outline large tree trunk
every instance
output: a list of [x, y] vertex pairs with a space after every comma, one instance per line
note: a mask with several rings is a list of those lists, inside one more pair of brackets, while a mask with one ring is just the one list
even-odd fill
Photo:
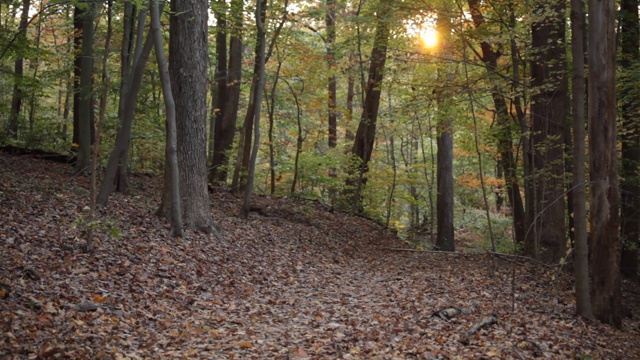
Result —
[[586, 204], [585, 157], [585, 90], [584, 57], [584, 31], [585, 27], [584, 6], [583, 0], [571, 0], [571, 18], [573, 74], [572, 86], [573, 102], [573, 174], [572, 191], [574, 227], [575, 255], [574, 273], [575, 277], [576, 311], [578, 315], [588, 318], [593, 318], [591, 307], [589, 288], [587, 219]]
[[187, 228], [208, 233], [215, 231], [213, 224], [207, 187], [207, 175], [206, 132], [207, 110], [206, 100], [207, 92], [207, 69], [208, 63], [207, 30], [208, 4], [207, 0], [172, 0], [171, 7], [169, 53], [170, 59], [171, 85], [176, 105], [177, 138], [178, 150], [180, 191], [183, 219]]
[[[13, 138], [17, 140], [19, 128], [19, 118], [21, 110], [23, 98], [25, 97], [25, 93], [22, 87], [23, 86], [24, 62], [22, 55], [18, 55], [14, 65], [14, 82], [13, 91], [9, 121], [9, 135]], [[30, 0], [23, 0], [21, 18], [19, 27], [18, 44], [21, 46], [26, 46], [26, 36], [29, 16]]]
[[[531, 110], [530, 163], [532, 176], [533, 198], [527, 198], [527, 210], [531, 221], [525, 241], [525, 254], [538, 258], [544, 255], [555, 263], [566, 255], [565, 194], [564, 138], [566, 122], [566, 103], [568, 87], [566, 75], [565, 42], [565, 16], [566, 2], [559, 0], [537, 2], [537, 12], [544, 13], [544, 19], [536, 19], [532, 27], [532, 52], [531, 71], [533, 92]], [[542, 253], [542, 245], [549, 251]]]
[[640, 187], [639, 183], [640, 159], [640, 122], [638, 118], [640, 111], [640, 103], [638, 91], [636, 70], [640, 53], [640, 31], [638, 11], [639, 0], [622, 0], [621, 4], [620, 25], [620, 52], [619, 62], [622, 72], [619, 87], [621, 103], [622, 130], [620, 136], [622, 148], [621, 181], [621, 241], [623, 246], [621, 261], [621, 269], [624, 276], [637, 279], [639, 267], [638, 260], [638, 249], [640, 245]]
[[591, 270], [591, 297], [594, 316], [605, 323], [621, 327], [622, 318], [621, 305], [620, 247], [619, 230], [619, 195], [616, 158], [616, 86], [615, 75], [616, 71], [615, 30], [616, 1], [590, 0], [588, 9], [589, 27], [589, 64], [588, 89], [590, 190]]
[[[232, 26], [229, 51], [229, 65], [225, 80], [219, 84], [218, 100], [215, 106], [220, 108], [219, 112], [216, 116], [216, 120], [214, 132], [214, 151], [213, 151], [210, 177], [212, 181], [221, 182], [226, 182], [229, 170], [224, 167], [229, 164], [228, 153], [232, 147], [235, 134], [241, 87], [242, 61], [242, 37], [243, 15], [243, 0], [233, 0], [231, 3], [231, 10]], [[224, 94], [220, 93], [223, 84], [224, 86]], [[217, 42], [222, 42], [222, 38], [217, 38]], [[221, 70], [219, 63], [217, 68]], [[222, 46], [222, 44], [217, 44], [217, 46]], [[219, 47], [216, 48], [221, 51]]]
[[347, 185], [356, 189], [352, 192], [351, 207], [354, 212], [360, 210], [360, 200], [362, 186], [366, 184], [366, 179], [365, 175], [368, 170], [368, 164], [371, 159], [376, 132], [376, 125], [381, 94], [381, 85], [385, 68], [390, 30], [389, 28], [390, 16], [392, 8], [392, 0], [382, 0], [377, 14], [376, 25], [376, 30], [371, 57], [368, 80], [365, 90], [365, 97], [363, 110], [352, 148], [352, 154], [358, 158], [360, 162], [352, 175], [352, 177]]

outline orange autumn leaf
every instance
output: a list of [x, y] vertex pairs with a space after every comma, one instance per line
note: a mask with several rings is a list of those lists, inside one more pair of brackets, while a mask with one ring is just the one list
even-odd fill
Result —
[[107, 301], [107, 298], [105, 297], [103, 297], [97, 294], [94, 294], [93, 297], [93, 301], [97, 303], [103, 303]]
[[291, 354], [294, 356], [299, 357], [307, 357], [310, 355], [302, 348], [297, 348], [293, 350]]

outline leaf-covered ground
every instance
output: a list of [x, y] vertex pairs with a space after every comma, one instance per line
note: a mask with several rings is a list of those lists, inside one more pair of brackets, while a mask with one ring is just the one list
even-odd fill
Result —
[[[83, 254], [84, 237], [78, 222], [87, 216], [88, 179], [73, 177], [69, 166], [24, 156], [0, 155], [0, 359], [115, 359], [134, 358], [275, 359], [512, 359], [549, 358], [640, 359], [640, 293], [634, 284], [624, 283], [625, 301], [633, 317], [625, 320], [623, 331], [575, 318], [570, 275], [517, 259], [495, 259], [495, 276], [489, 277], [491, 262], [485, 255], [401, 252], [388, 250], [404, 246], [390, 232], [362, 218], [327, 211], [321, 204], [265, 197], [255, 198], [256, 210], [247, 221], [239, 218], [240, 200], [220, 188], [211, 193], [213, 217], [222, 230], [224, 241], [192, 232], [182, 240], [170, 239], [166, 222], [153, 216], [159, 200], [159, 179], [134, 175], [130, 195], [115, 194], [101, 218], [123, 233], [119, 240], [100, 229], [95, 257]], [[481, 327], [482, 321], [494, 319], [498, 322]]]

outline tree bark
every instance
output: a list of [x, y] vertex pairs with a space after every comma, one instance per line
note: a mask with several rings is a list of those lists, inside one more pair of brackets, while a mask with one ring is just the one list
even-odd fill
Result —
[[572, 80], [573, 116], [573, 183], [572, 181], [575, 254], [574, 272], [575, 276], [576, 310], [578, 315], [588, 318], [593, 318], [589, 289], [588, 239], [587, 226], [585, 165], [585, 94], [584, 59], [584, 41], [583, 43], [585, 25], [583, 0], [571, 0], [571, 19], [573, 74]]
[[[133, 68], [126, 71], [126, 77], [122, 80], [119, 116], [120, 120], [120, 126], [117, 133], [114, 148], [111, 153], [109, 159], [98, 197], [97, 203], [106, 207], [110, 194], [117, 191], [125, 192], [127, 188], [127, 163], [128, 153], [132, 135], [132, 128], [137, 102], [138, 95], [141, 89], [145, 66], [153, 46], [153, 36], [149, 32], [142, 45], [143, 29], [144, 31], [146, 11], [142, 11], [139, 16], [135, 52], [133, 59]], [[125, 60], [130, 56], [122, 56], [121, 59]], [[123, 65], [128, 67], [127, 62], [123, 62]], [[121, 70], [124, 75], [125, 70]]]
[[640, 187], [639, 183], [640, 157], [640, 122], [637, 115], [640, 111], [640, 102], [637, 97], [637, 78], [635, 74], [640, 53], [640, 31], [638, 11], [639, 0], [622, 0], [621, 5], [620, 21], [619, 48], [621, 52], [619, 62], [622, 73], [620, 78], [621, 80], [618, 88], [620, 92], [622, 127], [620, 134], [621, 148], [621, 228], [622, 255], [621, 260], [621, 272], [627, 277], [637, 280], [639, 271], [638, 250], [640, 246]]
[[213, 151], [211, 157], [211, 169], [209, 173], [210, 180], [221, 181], [225, 181], [226, 172], [219, 168], [227, 164], [224, 152], [229, 150], [224, 148], [229, 146], [224, 143], [230, 136], [232, 143], [235, 128], [225, 129], [223, 126], [223, 116], [225, 111], [228, 93], [227, 72], [228, 63], [227, 62], [227, 9], [225, 1], [219, 1], [213, 2], [213, 10], [216, 20], [216, 60], [217, 58], [215, 77], [215, 96], [213, 104], [214, 119], [213, 132]]
[[[454, 195], [453, 188], [454, 184], [453, 173], [453, 120], [447, 110], [451, 103], [445, 98], [444, 85], [453, 81], [454, 77], [453, 69], [449, 69], [443, 64], [438, 70], [438, 85], [435, 90], [437, 105], [437, 124], [438, 134], [436, 139], [437, 149], [437, 168], [436, 172], [437, 192], [437, 203], [436, 207], [437, 219], [436, 249], [447, 251], [455, 251], [454, 238]], [[441, 54], [448, 55], [450, 46], [448, 35], [451, 31], [450, 18], [443, 12], [439, 12], [437, 22], [437, 31], [442, 36], [441, 47]]]
[[566, 2], [561, 0], [545, 1], [540, 0], [536, 5], [535, 13], [545, 14], [544, 18], [536, 19], [532, 27], [532, 50], [531, 71], [533, 91], [531, 109], [530, 163], [532, 176], [533, 198], [527, 198], [527, 210], [532, 222], [526, 226], [529, 230], [525, 240], [525, 253], [535, 258], [539, 258], [547, 253], [542, 251], [542, 245], [547, 249], [550, 261], [557, 262], [566, 255], [565, 196], [564, 138], [566, 122], [566, 102], [568, 87], [566, 75], [565, 34], [565, 14]]
[[244, 193], [242, 216], [246, 218], [249, 214], [251, 201], [255, 179], [256, 165], [260, 142], [260, 125], [262, 98], [265, 80], [265, 74], [266, 40], [264, 24], [267, 2], [266, 0], [256, 0], [256, 9], [255, 13], [257, 33], [256, 72], [254, 75], [257, 79], [255, 96], [254, 101], [255, 102], [254, 109], [255, 116], [253, 129], [254, 131], [253, 138], [253, 142], [248, 169], [247, 184]]
[[275, 139], [273, 134], [275, 125], [275, 106], [277, 90], [277, 86], [279, 81], [280, 72], [283, 64], [283, 59], [278, 55], [278, 64], [274, 76], [269, 98], [269, 103], [270, 103], [268, 116], [269, 116], [268, 138], [269, 146], [270, 193], [272, 195], [274, 195], [276, 190], [276, 163], [275, 159], [276, 153]]
[[334, 50], [336, 38], [336, 14], [337, 0], [326, 0], [327, 11], [326, 9], [325, 23], [327, 32], [326, 41], [326, 45], [328, 69], [329, 73], [327, 88], [328, 93], [327, 97], [328, 105], [328, 144], [329, 148], [335, 148], [337, 145], [337, 121], [336, 98], [337, 94], [336, 77], [334, 74], [335, 60], [335, 50]]
[[88, 172], [90, 167], [92, 136], [95, 132], [92, 130], [93, 124], [92, 119], [94, 115], [93, 103], [92, 99], [93, 71], [94, 66], [93, 53], [95, 3], [88, 2], [87, 9], [82, 15], [82, 48], [80, 66], [79, 92], [78, 97], [79, 102], [78, 107], [78, 143], [77, 161], [74, 169], [75, 173]]
[[170, 172], [164, 175], [170, 177], [171, 206], [171, 228], [172, 236], [177, 237], [183, 236], [180, 192], [179, 171], [177, 153], [176, 119], [175, 102], [173, 97], [168, 66], [164, 50], [164, 44], [161, 30], [160, 15], [158, 0], [152, 0], [150, 5], [151, 9], [151, 35], [154, 41], [155, 52], [166, 110], [166, 151], [167, 157], [165, 160], [169, 165]]
[[619, 203], [616, 148], [617, 135], [616, 126], [616, 75], [615, 27], [616, 5], [614, 1], [589, 0], [588, 12], [589, 24], [589, 48], [588, 52], [589, 62], [588, 89], [590, 202], [590, 218], [591, 242], [590, 246], [591, 260], [591, 299], [594, 316], [602, 322], [622, 327], [620, 258], [619, 219]]
[[[207, 110], [206, 106], [208, 53], [207, 40], [208, 30], [207, 26], [208, 4], [207, 0], [172, 0], [171, 6], [169, 53], [169, 65], [172, 90], [176, 105], [177, 141], [177, 149], [179, 168], [180, 193], [183, 219], [186, 228], [207, 233], [215, 232], [211, 211], [207, 187], [207, 175], [206, 132]], [[165, 203], [169, 197], [165, 196]], [[165, 193], [171, 189], [165, 189]]]
[[229, 65], [224, 82], [225, 92], [224, 99], [219, 93], [218, 97], [222, 103], [216, 103], [220, 110], [216, 118], [216, 123], [214, 133], [214, 150], [212, 158], [211, 171], [210, 177], [213, 182], [227, 182], [228, 170], [224, 167], [229, 164], [228, 153], [232, 148], [235, 135], [238, 109], [241, 89], [242, 59], [243, 0], [233, 0], [231, 3], [231, 12], [232, 26], [229, 51]]
[[351, 153], [359, 159], [359, 163], [348, 180], [347, 188], [352, 187], [351, 210], [355, 212], [360, 211], [361, 189], [366, 183], [366, 174], [368, 170], [368, 164], [371, 159], [376, 132], [376, 126], [381, 94], [381, 87], [385, 68], [390, 30], [389, 25], [392, 6], [392, 0], [382, 0], [376, 19], [376, 29], [367, 84], [365, 91], [365, 98], [361, 117], [355, 137]]

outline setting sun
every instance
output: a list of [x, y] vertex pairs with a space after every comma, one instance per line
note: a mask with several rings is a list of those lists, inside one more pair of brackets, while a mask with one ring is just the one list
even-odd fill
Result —
[[436, 46], [438, 42], [438, 32], [432, 27], [427, 27], [420, 29], [419, 35], [422, 41], [425, 46], [430, 48]]

